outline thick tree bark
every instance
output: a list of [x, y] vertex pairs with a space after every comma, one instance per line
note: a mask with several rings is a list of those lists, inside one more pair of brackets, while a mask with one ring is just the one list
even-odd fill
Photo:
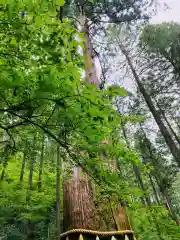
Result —
[[74, 179], [67, 182], [63, 185], [64, 199], [64, 230], [77, 229], [104, 230], [103, 225], [97, 213], [95, 204], [94, 203], [93, 199], [92, 190], [86, 178], [81, 178], [80, 180], [76, 180]]
[[61, 163], [60, 148], [58, 143], [57, 145], [57, 154], [56, 171], [56, 239], [59, 240], [60, 238], [61, 230], [61, 226], [60, 209], [60, 184], [61, 168]]
[[120, 206], [118, 206], [117, 211], [115, 216], [116, 220], [116, 226], [118, 231], [129, 230], [131, 230], [131, 227], [129, 218], [127, 212], [126, 205], [124, 203], [120, 203]]
[[42, 174], [43, 170], [44, 158], [44, 134], [43, 137], [42, 142], [41, 153], [39, 167], [38, 182], [38, 190], [41, 191], [42, 185]]
[[95, 63], [95, 55], [93, 51], [93, 47], [90, 38], [89, 33], [89, 29], [88, 20], [86, 16], [84, 14], [80, 19], [80, 20], [82, 27], [82, 32], [84, 35], [85, 40], [84, 49], [84, 54], [85, 72], [85, 77], [86, 81], [95, 85], [98, 87], [100, 86], [100, 83], [97, 75]]
[[173, 156], [179, 167], [180, 167], [180, 151], [177, 147], [172, 137], [162, 120], [157, 110], [156, 109], [150, 96], [146, 91], [136, 71], [128, 54], [128, 53], [125, 48], [122, 44], [119, 44], [119, 46], [126, 59], [128, 64], [130, 68], [136, 83], [137, 83], [139, 90], [143, 96], [146, 103], [156, 122], [164, 138], [166, 143], [170, 150]]
[[22, 162], [20, 176], [19, 180], [20, 184], [22, 184], [24, 175], [25, 167], [26, 163], [27, 151], [27, 140], [25, 140], [24, 149], [23, 157]]

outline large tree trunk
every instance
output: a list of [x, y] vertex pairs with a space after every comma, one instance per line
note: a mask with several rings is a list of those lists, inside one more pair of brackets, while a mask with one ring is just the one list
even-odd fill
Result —
[[80, 19], [80, 20], [82, 27], [82, 32], [84, 35], [85, 40], [84, 49], [84, 54], [85, 72], [85, 77], [86, 81], [95, 85], [98, 87], [100, 86], [100, 83], [97, 75], [95, 63], [95, 55], [93, 51], [93, 46], [90, 39], [89, 32], [88, 20], [86, 16], [84, 14]]
[[92, 189], [86, 177], [83, 178], [70, 180], [63, 185], [64, 199], [64, 230], [79, 229], [104, 230], [103, 229], [103, 224], [101, 225], [100, 217], [99, 217], [97, 213], [95, 204], [93, 200], [93, 196]]
[[129, 230], [131, 230], [131, 227], [129, 217], [128, 217], [126, 205], [124, 203], [120, 203], [118, 207], [117, 206], [117, 211], [115, 215], [116, 221], [116, 226], [118, 231]]
[[[74, 174], [73, 179], [68, 181], [64, 182], [63, 186], [64, 202], [64, 230], [78, 229], [101, 230], [108, 230], [106, 225], [98, 212], [95, 204], [93, 200], [93, 191], [88, 179], [88, 176], [82, 172], [80, 168], [76, 167], [74, 170]], [[84, 51], [85, 67], [85, 77], [87, 82], [95, 84], [98, 88], [100, 84], [96, 72], [95, 62], [92, 44], [90, 40], [89, 34], [89, 30], [88, 21], [85, 15], [80, 20], [82, 27], [82, 32], [84, 33], [85, 41]], [[115, 213], [116, 225], [116, 230], [131, 230], [131, 229], [125, 206], [120, 206]]]
[[[64, 230], [67, 230], [79, 228], [92, 229], [96, 230], [100, 227], [98, 222], [98, 218], [96, 212], [96, 208], [93, 200], [93, 196], [92, 189], [89, 184], [88, 177], [83, 173], [79, 167], [75, 167], [74, 172], [73, 179], [68, 181], [64, 182], [63, 186], [64, 202], [63, 207], [64, 205]], [[89, 37], [89, 31], [88, 20], [84, 14], [80, 19], [82, 30], [81, 30], [84, 35], [85, 40], [84, 47], [84, 52], [85, 74], [85, 78], [87, 82], [94, 84], [99, 88], [99, 81], [96, 73], [96, 69], [94, 59], [93, 49], [92, 44]]]
[[172, 138], [172, 137], [162, 120], [160, 115], [156, 109], [150, 96], [146, 91], [136, 71], [128, 54], [128, 53], [125, 48], [122, 44], [119, 44], [119, 46], [126, 59], [128, 64], [130, 68], [136, 83], [137, 83], [139, 90], [143, 96], [146, 103], [156, 122], [164, 138], [166, 143], [170, 150], [173, 156], [179, 167], [180, 167], [180, 151], [177, 147], [176, 144]]

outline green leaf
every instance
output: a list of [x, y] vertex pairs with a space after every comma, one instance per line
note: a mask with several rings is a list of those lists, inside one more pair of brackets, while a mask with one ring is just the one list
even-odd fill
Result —
[[0, 0], [0, 4], [7, 4], [7, 0]]
[[12, 18], [13, 6], [10, 2], [7, 6], [8, 10], [8, 17], [10, 21]]
[[112, 85], [108, 88], [110, 95], [115, 96], [122, 96], [123, 97], [128, 95], [128, 91], [123, 88], [118, 87], [120, 86], [114, 85]]
[[35, 23], [37, 26], [41, 26], [43, 23], [41, 16], [36, 16], [35, 19]]
[[56, 0], [56, 4], [59, 6], [63, 6], [65, 4], [65, 0]]
[[12, 39], [10, 42], [11, 45], [17, 46], [17, 42], [16, 39]]

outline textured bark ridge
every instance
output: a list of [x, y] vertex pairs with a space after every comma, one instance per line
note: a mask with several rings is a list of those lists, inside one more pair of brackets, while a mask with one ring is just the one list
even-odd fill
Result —
[[64, 198], [64, 204], [63, 202], [64, 210], [64, 232], [69, 230], [76, 229], [84, 229], [104, 231], [111, 231], [116, 230], [120, 231], [127, 230], [131, 230], [130, 222], [127, 214], [126, 207], [122, 205], [117, 206], [117, 208], [113, 210], [111, 209], [103, 211], [101, 208], [101, 204], [99, 205], [101, 212], [96, 209], [98, 209], [93, 199], [93, 192], [88, 180], [85, 177], [84, 179], [72, 180], [67, 181], [63, 186]]
[[120, 208], [119, 206], [115, 216], [116, 218], [116, 224], [119, 231], [126, 230], [131, 230], [131, 227], [129, 219], [127, 214], [126, 207], [124, 206], [120, 206]]
[[99, 87], [100, 83], [97, 74], [95, 62], [95, 55], [93, 50], [93, 46], [89, 35], [89, 29], [88, 20], [85, 15], [83, 16], [81, 16], [80, 20], [82, 28], [81, 32], [84, 34], [85, 43], [84, 44], [84, 53], [85, 73], [85, 77], [86, 81], [92, 84], [96, 85], [96, 87]]
[[86, 179], [82, 179], [77, 181], [71, 180], [65, 183], [63, 187], [64, 197], [64, 229], [65, 231], [73, 229], [82, 229], [101, 230], [105, 230], [104, 224], [97, 212], [96, 209], [95, 203], [94, 203], [92, 194], [92, 190], [89, 183]]

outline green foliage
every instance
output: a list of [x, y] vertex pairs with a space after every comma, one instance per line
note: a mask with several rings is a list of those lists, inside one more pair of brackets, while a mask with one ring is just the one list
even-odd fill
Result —
[[[68, 21], [61, 23], [57, 22], [55, 14], [51, 11], [47, 11], [47, 6], [46, 1], [37, 12], [28, 5], [22, 6], [18, 8], [15, 3], [12, 8], [12, 16], [10, 19], [6, 11], [2, 10], [1, 19], [1, 38], [2, 42], [0, 50], [1, 86], [1, 124], [2, 128], [8, 130], [10, 144], [13, 144], [13, 138], [17, 128], [24, 131], [28, 129], [30, 125], [38, 129], [45, 131], [51, 137], [59, 141], [60, 145], [69, 152], [69, 146], [72, 146], [75, 153], [79, 148], [84, 149], [90, 147], [96, 149], [101, 140], [109, 138], [111, 132], [117, 128], [119, 119], [116, 111], [112, 108], [113, 100], [109, 100], [113, 92], [113, 97], [124, 93], [120, 89], [117, 91], [101, 91], [89, 84], [84, 83], [81, 79], [82, 57], [76, 52], [79, 44], [75, 39], [78, 34], [75, 29], [71, 27]], [[113, 121], [109, 122], [108, 115], [112, 115]], [[18, 14], [26, 8], [27, 13]]]
[[172, 185], [171, 186], [170, 190], [172, 201], [172, 203], [176, 212], [179, 218], [180, 216], [180, 208], [179, 203], [180, 201], [179, 200], [180, 198], [179, 189], [180, 175], [179, 172], [176, 176], [176, 177]]
[[[119, 116], [115, 108], [116, 98], [127, 96], [127, 91], [114, 85], [104, 90], [97, 89], [94, 85], [89, 84], [82, 80], [81, 73], [84, 67], [83, 58], [78, 52], [78, 47], [84, 44], [76, 40], [80, 35], [69, 19], [57, 20], [57, 9], [67, 6], [72, 1], [54, 0], [50, 1], [10, 0], [0, 1], [0, 38], [1, 42], [0, 49], [0, 124], [1, 148], [0, 213], [0, 226], [2, 230], [0, 236], [5, 239], [52, 239], [55, 235], [56, 229], [55, 224], [56, 202], [55, 178], [56, 170], [55, 145], [59, 144], [66, 171], [62, 173], [63, 177], [71, 172], [68, 168], [77, 165], [87, 172], [98, 186], [99, 195], [103, 196], [105, 200], [112, 195], [115, 203], [122, 201], [133, 207], [131, 195], [135, 198], [134, 203], [138, 203], [144, 195], [135, 182], [132, 170], [132, 165], [141, 166], [138, 154], [133, 150], [127, 147], [122, 136], [120, 123], [133, 123], [139, 121], [138, 117], [131, 115]], [[127, 21], [131, 21], [134, 17], [141, 18], [141, 12], [124, 2], [109, 1], [105, 8], [107, 15], [112, 22], [121, 21], [127, 16], [126, 8], [129, 14]], [[151, 212], [145, 217], [147, 209], [143, 210], [142, 215], [137, 224], [137, 231], [140, 239], [148, 239], [148, 234], [154, 229], [147, 220], [150, 214], [152, 222], [155, 214]], [[89, 1], [85, 8], [89, 13], [89, 18], [93, 18], [96, 10], [102, 10], [102, 1]], [[140, 230], [143, 220], [147, 221], [147, 234], [140, 235]], [[45, 152], [42, 156], [41, 143], [45, 134]], [[114, 4], [117, 11], [117, 16], [113, 15], [112, 10]], [[112, 167], [112, 160], [116, 162], [117, 172]], [[123, 19], [119, 19], [119, 12], [125, 13]], [[39, 180], [40, 172], [42, 185], [39, 189]], [[163, 220], [158, 214], [156, 222]], [[99, 22], [100, 15], [96, 16], [95, 22]], [[149, 240], [156, 237], [156, 233], [150, 236]], [[133, 209], [134, 216], [140, 212]], [[43, 156], [43, 166], [39, 164]], [[102, 157], [102, 153], [106, 156], [106, 160]], [[24, 176], [20, 180], [20, 172]], [[109, 144], [104, 144], [105, 139]], [[92, 6], [92, 11], [88, 10]]]
[[[29, 202], [26, 201], [28, 182], [28, 165], [26, 168], [23, 180], [23, 184], [20, 186], [19, 179], [19, 172], [21, 161], [21, 157], [17, 157], [10, 160], [7, 168], [5, 181], [0, 182], [0, 222], [1, 230], [3, 227], [3, 231], [1, 231], [1, 235], [4, 239], [8, 239], [12, 237], [19, 239], [26, 239], [27, 232], [26, 228], [28, 227], [30, 231], [31, 227], [36, 231], [33, 239], [48, 239], [48, 231], [52, 231], [53, 234], [55, 234], [55, 228], [53, 231], [53, 225], [51, 226], [52, 223], [55, 224], [55, 191], [55, 172], [45, 171], [43, 175], [43, 188], [41, 192], [38, 191], [37, 184], [37, 171], [34, 172], [34, 188], [31, 193], [31, 197]], [[27, 227], [29, 224], [32, 226]]]
[[159, 58], [161, 57], [167, 61], [165, 62], [171, 65], [168, 69], [166, 66], [166, 70], [171, 68], [173, 69], [173, 73], [179, 77], [180, 61], [179, 55], [178, 53], [180, 49], [180, 26], [178, 23], [174, 22], [166, 22], [162, 24], [152, 25], [147, 25], [142, 31], [140, 39], [140, 45], [143, 50], [147, 51], [147, 54], [148, 52], [150, 58]]
[[88, 1], [81, 0], [77, 0], [75, 1], [71, 0], [67, 0], [64, 6], [64, 12], [63, 16], [67, 17], [66, 16], [74, 18], [74, 16], [80, 17], [79, 16], [84, 13], [85, 13], [89, 20], [90, 19], [95, 25], [97, 24], [102, 27], [104, 22], [102, 19], [104, 16], [107, 20], [106, 21], [118, 24], [123, 22], [127, 22], [130, 23], [135, 20], [138, 20], [143, 21], [148, 19], [148, 15], [143, 11], [148, 5], [150, 2], [150, 0], [136, 0], [133, 2], [128, 2], [125, 0], [106, 0], [105, 2], [102, 0], [86, 0]]
[[129, 214], [131, 218], [133, 226], [134, 229], [136, 233], [139, 240], [146, 240], [144, 239], [153, 240], [160, 240], [158, 239], [165, 240], [174, 240], [179, 239], [180, 235], [180, 230], [178, 226], [168, 217], [168, 214], [166, 210], [159, 206], [152, 206], [149, 208], [141, 207], [143, 206], [139, 207], [136, 206], [135, 208], [129, 209]]
[[143, 29], [140, 41], [140, 43], [149, 49], [149, 51], [152, 51], [158, 53], [158, 52], [161, 53], [166, 52], [168, 54], [176, 45], [178, 48], [179, 42], [180, 27], [178, 23], [172, 22], [168, 22], [166, 23], [154, 25], [148, 25]]
[[[16, 1], [11, 4], [4, 2], [0, 9], [0, 35], [1, 39], [0, 56], [1, 83], [0, 88], [0, 112], [2, 135], [12, 152], [8, 150], [6, 158], [2, 159], [1, 188], [1, 225], [4, 230], [5, 238], [14, 232], [13, 236], [17, 235], [24, 239], [26, 234], [30, 239], [48, 239], [49, 226], [53, 220], [55, 196], [55, 170], [52, 155], [45, 166], [43, 174], [43, 188], [39, 192], [37, 179], [39, 172], [39, 159], [40, 143], [43, 131], [47, 136], [49, 147], [53, 149], [54, 140], [58, 143], [68, 159], [79, 165], [86, 171], [104, 188], [110, 193], [117, 193], [124, 187], [118, 175], [110, 172], [107, 165], [100, 155], [103, 150], [109, 158], [116, 158], [124, 154], [128, 155], [128, 150], [119, 144], [119, 126], [120, 118], [113, 106], [116, 97], [125, 95], [125, 91], [119, 88], [111, 88], [101, 91], [94, 86], [81, 80], [81, 71], [83, 67], [83, 60], [76, 50], [81, 43], [75, 40], [79, 33], [71, 25], [70, 20], [65, 20], [61, 24], [56, 17], [56, 5], [61, 5], [64, 1]], [[19, 178], [22, 162], [22, 151], [25, 139], [28, 143], [27, 150], [24, 151], [26, 164], [21, 184]], [[102, 144], [103, 139], [109, 141], [108, 147]], [[16, 160], [15, 151], [20, 152], [20, 156]], [[125, 121], [131, 121], [128, 117]], [[6, 229], [10, 224], [10, 230]], [[85, 157], [82, 152], [86, 153]]]

